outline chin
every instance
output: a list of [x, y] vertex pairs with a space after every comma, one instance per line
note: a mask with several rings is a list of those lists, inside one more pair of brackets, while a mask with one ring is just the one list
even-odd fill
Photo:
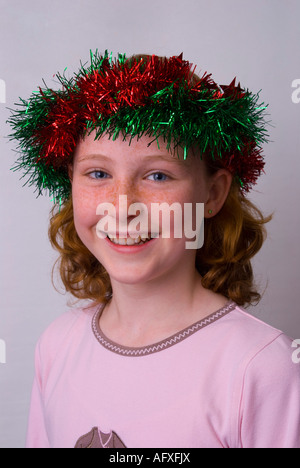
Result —
[[157, 275], [154, 275], [149, 272], [137, 271], [133, 271], [129, 268], [122, 271], [123, 272], [117, 271], [113, 271], [114, 269], [110, 270], [109, 267], [107, 270], [109, 275], [112, 282], [117, 282], [121, 284], [132, 285], [141, 285], [146, 283], [152, 280], [154, 280]]

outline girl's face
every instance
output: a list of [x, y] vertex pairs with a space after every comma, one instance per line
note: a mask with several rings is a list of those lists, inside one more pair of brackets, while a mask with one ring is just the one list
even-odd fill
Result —
[[[169, 237], [163, 237], [163, 229], [162, 214], [154, 229], [151, 223], [151, 212], [154, 203], [167, 207], [166, 212], [170, 213], [169, 207], [174, 203], [181, 207], [184, 214], [184, 203], [189, 203], [195, 207], [197, 203], [206, 203], [209, 195], [209, 179], [203, 162], [191, 153], [185, 161], [182, 154], [171, 155], [163, 140], [157, 144], [152, 138], [144, 136], [138, 140], [134, 139], [129, 146], [128, 140], [124, 141], [121, 137], [114, 141], [104, 135], [96, 141], [93, 133], [79, 143], [75, 152], [73, 165], [70, 169], [75, 227], [82, 242], [107, 270], [111, 279], [122, 283], [133, 284], [158, 279], [178, 269], [183, 272], [186, 268], [194, 270], [196, 250], [186, 249], [186, 240], [183, 227], [181, 237], [174, 236], [174, 223], [171, 215], [170, 233]], [[134, 203], [140, 203], [144, 209], [140, 211], [130, 212], [129, 207]], [[112, 237], [105, 237], [103, 226], [99, 221], [104, 221], [104, 216], [107, 221], [106, 229]], [[109, 211], [99, 210], [103, 203], [108, 203], [115, 209]], [[159, 237], [143, 242], [151, 232]], [[137, 223], [137, 216], [142, 214], [143, 211], [143, 222]], [[116, 226], [116, 232], [111, 232], [112, 226]]]

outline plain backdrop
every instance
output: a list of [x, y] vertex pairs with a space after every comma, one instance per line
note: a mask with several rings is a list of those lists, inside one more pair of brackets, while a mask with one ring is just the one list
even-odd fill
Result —
[[26, 98], [45, 80], [48, 86], [56, 86], [53, 77], [57, 72], [73, 73], [78, 70], [81, 62], [89, 62], [89, 50], [112, 51], [114, 56], [119, 52], [134, 53], [152, 53], [169, 56], [184, 53], [184, 57], [198, 66], [197, 71], [208, 71], [219, 84], [228, 84], [236, 76], [242, 86], [260, 94], [261, 100], [269, 104], [268, 111], [273, 124], [269, 129], [271, 142], [264, 147], [266, 159], [265, 174], [248, 197], [266, 214], [274, 211], [274, 218], [268, 227], [268, 239], [253, 262], [257, 281], [264, 293], [263, 298], [257, 306], [249, 309], [251, 313], [295, 338], [300, 338], [300, 319], [298, 295], [300, 274], [299, 228], [300, 170], [299, 144], [300, 126], [300, 104], [292, 100], [293, 82], [300, 79], [300, 0], [129, 0], [0, 0], [0, 109], [1, 115], [0, 138], [0, 210], [1, 218], [0, 241], [0, 332], [2, 363], [0, 358], [0, 448], [20, 448], [24, 446], [31, 388], [34, 371], [34, 350], [37, 339], [50, 322], [69, 308], [67, 296], [56, 291], [51, 282], [51, 270], [56, 257], [49, 244], [47, 234], [49, 214], [53, 202], [46, 197], [36, 198], [32, 188], [22, 186], [19, 174], [10, 170], [16, 157], [14, 143], [4, 137], [11, 131], [5, 123], [9, 115], [8, 107], [14, 106], [20, 96]]

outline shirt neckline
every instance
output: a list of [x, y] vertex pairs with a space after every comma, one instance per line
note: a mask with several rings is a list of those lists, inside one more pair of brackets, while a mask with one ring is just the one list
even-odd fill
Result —
[[236, 303], [230, 300], [221, 308], [204, 318], [198, 321], [186, 328], [160, 341], [153, 344], [141, 347], [129, 347], [121, 345], [109, 339], [102, 331], [99, 323], [101, 314], [105, 305], [101, 305], [99, 309], [94, 313], [92, 320], [92, 329], [95, 337], [100, 344], [107, 349], [117, 354], [130, 357], [139, 357], [160, 352], [171, 347], [184, 340], [198, 331], [215, 322], [226, 315], [236, 307]]

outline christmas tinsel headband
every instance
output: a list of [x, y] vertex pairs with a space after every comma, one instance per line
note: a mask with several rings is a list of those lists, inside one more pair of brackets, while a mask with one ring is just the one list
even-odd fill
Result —
[[194, 67], [180, 55], [167, 58], [155, 56], [138, 56], [127, 59], [125, 54], [120, 54], [114, 59], [106, 51], [103, 56], [97, 52], [91, 53], [91, 65], [82, 65], [72, 79], [58, 73], [59, 89], [40, 88], [27, 100], [22, 99], [8, 121], [14, 130], [9, 138], [18, 140], [20, 156], [13, 169], [23, 171], [28, 183], [35, 186], [39, 195], [47, 189], [57, 202], [70, 197], [71, 186], [67, 171], [79, 139], [95, 130], [97, 139], [106, 132], [114, 140], [120, 135], [131, 138], [152, 135], [154, 142], [162, 136], [169, 147], [182, 147], [186, 158], [190, 147], [198, 147], [201, 155], [205, 155], [219, 166], [227, 169], [237, 178], [243, 191], [249, 191], [263, 170], [264, 164], [261, 145], [267, 141], [264, 117], [265, 104], [258, 104], [258, 95], [243, 89], [233, 81], [228, 85], [218, 86], [206, 72], [201, 78], [195, 78]]

